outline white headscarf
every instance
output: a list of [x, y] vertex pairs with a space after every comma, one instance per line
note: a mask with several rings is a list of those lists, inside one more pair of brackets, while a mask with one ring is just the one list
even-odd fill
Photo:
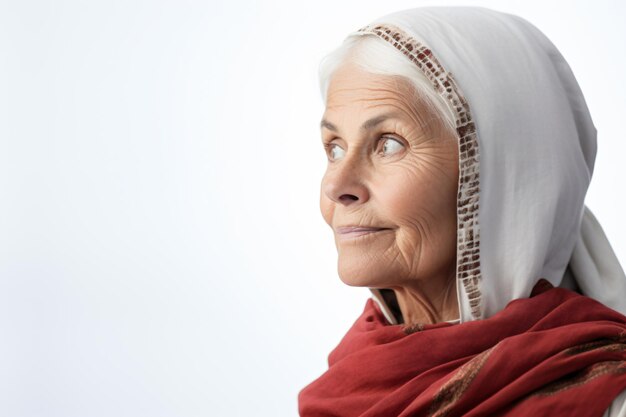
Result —
[[[376, 35], [388, 41], [417, 65], [432, 82], [437, 91], [455, 107], [459, 137], [460, 173], [457, 212], [457, 289], [461, 322], [491, 317], [514, 299], [527, 297], [539, 279], [544, 278], [554, 285], [574, 288], [626, 315], [626, 277], [600, 225], [584, 202], [593, 171], [596, 152], [596, 132], [582, 93], [570, 68], [555, 46], [533, 25], [516, 16], [478, 7], [426, 7], [400, 11], [379, 18], [350, 35]], [[386, 307], [378, 291], [373, 290], [376, 300]]]

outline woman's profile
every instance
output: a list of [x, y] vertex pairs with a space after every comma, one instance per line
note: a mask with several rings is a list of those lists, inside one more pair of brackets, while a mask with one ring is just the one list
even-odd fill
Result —
[[299, 393], [300, 416], [517, 416], [542, 415], [626, 417], [626, 277], [597, 219], [584, 203], [596, 156], [596, 130], [574, 74], [555, 46], [534, 26], [520, 17], [479, 7], [424, 7], [387, 14], [349, 34], [340, 47], [321, 61], [320, 82], [325, 108], [321, 123], [321, 137], [329, 161], [320, 189], [321, 214], [334, 233], [340, 279], [348, 285], [371, 288], [372, 295], [360, 316], [328, 357], [328, 370]]

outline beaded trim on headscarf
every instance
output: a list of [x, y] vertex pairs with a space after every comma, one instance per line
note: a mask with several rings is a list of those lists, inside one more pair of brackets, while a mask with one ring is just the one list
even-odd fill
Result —
[[475, 125], [471, 116], [468, 103], [450, 72], [446, 71], [428, 47], [421, 42], [413, 38], [397, 27], [387, 24], [371, 24], [358, 29], [357, 33], [376, 35], [389, 42], [413, 61], [432, 83], [438, 93], [455, 108], [456, 128], [459, 139], [459, 180], [457, 202], [457, 280], [461, 281], [468, 296], [473, 320], [482, 318], [480, 285], [481, 281], [479, 241], [479, 151]]

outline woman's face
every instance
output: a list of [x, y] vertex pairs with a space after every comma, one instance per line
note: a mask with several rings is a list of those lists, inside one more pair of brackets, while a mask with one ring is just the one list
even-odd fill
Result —
[[455, 276], [456, 260], [456, 199], [458, 175], [458, 146], [456, 137], [444, 128], [413, 95], [413, 87], [403, 79], [367, 73], [351, 65], [345, 65], [334, 72], [329, 86], [325, 111], [322, 122], [322, 138], [329, 161], [321, 185], [320, 206], [323, 217], [333, 230], [338, 253], [338, 265], [340, 278], [348, 285], [387, 288], [412, 286], [425, 290], [439, 291]]

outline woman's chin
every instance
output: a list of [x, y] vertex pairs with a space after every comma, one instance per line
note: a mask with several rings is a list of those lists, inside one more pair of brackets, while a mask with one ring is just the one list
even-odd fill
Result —
[[386, 288], [390, 284], [389, 279], [386, 279], [378, 274], [371, 268], [363, 268], [363, 266], [345, 265], [339, 263], [338, 274], [342, 282], [348, 286], [359, 287], [369, 287]]

